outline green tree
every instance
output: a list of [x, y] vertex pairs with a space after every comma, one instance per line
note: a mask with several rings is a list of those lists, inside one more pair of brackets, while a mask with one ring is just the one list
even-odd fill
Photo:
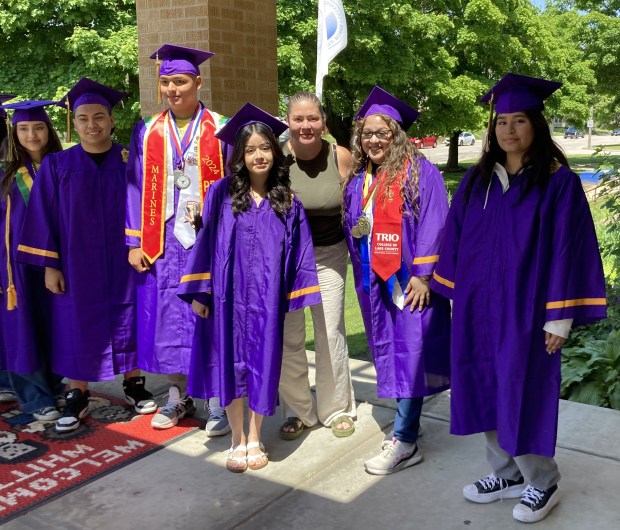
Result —
[[[577, 44], [565, 43], [528, 0], [423, 0], [418, 2], [385, 0], [359, 0], [344, 3], [348, 23], [349, 45], [330, 65], [330, 74], [324, 81], [324, 98], [331, 119], [330, 128], [339, 141], [346, 144], [352, 116], [374, 84], [378, 84], [421, 110], [422, 114], [409, 133], [416, 134], [435, 132], [456, 138], [462, 129], [480, 130], [485, 126], [487, 109], [478, 103], [481, 96], [504, 74], [510, 71], [557, 79], [565, 83], [565, 88], [548, 102], [549, 111], [586, 117], [589, 105], [588, 89], [595, 82], [592, 73], [584, 63]], [[313, 0], [278, 0], [278, 28], [280, 92], [283, 98], [301, 89], [313, 89], [315, 73], [317, 1]], [[458, 147], [453, 140], [446, 170], [457, 167]]]
[[[17, 93], [23, 99], [60, 99], [74, 83], [84, 76], [126, 92], [128, 96], [123, 106], [115, 109], [117, 139], [124, 143], [128, 142], [132, 126], [139, 118], [139, 102], [136, 17], [134, 0], [65, 0], [61, 3], [48, 0], [0, 0], [0, 37], [2, 41], [0, 48], [0, 91]], [[58, 108], [50, 112], [59, 131], [65, 131], [66, 112]]]
[[620, 125], [620, 93], [618, 89], [620, 82], [620, 15], [620, 0], [566, 0], [550, 2], [545, 14], [557, 21], [557, 27], [565, 39], [575, 42], [583, 52], [584, 58], [593, 71], [596, 81], [596, 89], [591, 94], [592, 98], [591, 102], [595, 109], [595, 122], [598, 126], [613, 127]]

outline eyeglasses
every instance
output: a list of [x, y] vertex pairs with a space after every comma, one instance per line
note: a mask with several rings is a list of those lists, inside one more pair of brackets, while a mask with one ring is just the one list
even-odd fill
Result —
[[370, 140], [374, 135], [379, 140], [385, 140], [389, 139], [392, 133], [389, 129], [382, 129], [384, 130], [372, 131], [367, 131], [369, 130], [362, 131], [361, 136], [362, 140]]

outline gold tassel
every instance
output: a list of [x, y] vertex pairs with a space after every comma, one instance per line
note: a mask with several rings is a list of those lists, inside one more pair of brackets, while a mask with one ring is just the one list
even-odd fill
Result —
[[16, 290], [14, 285], [10, 285], [7, 290], [7, 310], [12, 311], [10, 310], [14, 310], [17, 306], [17, 295]]
[[159, 78], [160, 74], [161, 62], [159, 59], [158, 53], [156, 56], [156, 70], [157, 92], [157, 103], [160, 104], [162, 103], [162, 99], [161, 86]]
[[485, 142], [485, 146], [484, 148], [487, 153], [490, 151], [490, 141], [491, 127], [493, 115], [493, 107], [494, 93], [492, 93], [489, 103], [489, 113], [487, 127], [487, 132]]
[[8, 142], [8, 148], [7, 159], [9, 162], [17, 159], [17, 155], [16, 148], [12, 135], [12, 129], [10, 119], [7, 115], [6, 121], [6, 125]]
[[11, 203], [10, 198], [8, 195], [6, 201], [7, 202], [5, 228], [5, 242], [7, 254], [7, 273], [8, 277], [7, 300], [7, 310], [14, 310], [17, 306], [17, 293], [13, 282], [12, 271], [10, 260], [10, 223]]
[[66, 142], [69, 143], [71, 142], [71, 128], [70, 107], [70, 103], [68, 97], [65, 102], [65, 103], [67, 110], [67, 125]]

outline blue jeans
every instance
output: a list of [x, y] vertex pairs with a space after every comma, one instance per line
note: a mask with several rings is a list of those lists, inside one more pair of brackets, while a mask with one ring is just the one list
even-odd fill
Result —
[[44, 370], [41, 370], [30, 374], [20, 374], [13, 372], [7, 372], [11, 387], [15, 393], [18, 401], [23, 412], [30, 414], [44, 407], [51, 406], [56, 407], [56, 396], [63, 393], [63, 389], [62, 378]]
[[397, 410], [394, 423], [394, 437], [401, 442], [410, 443], [416, 442], [418, 435], [423, 402], [423, 398], [397, 398]]
[[0, 389], [3, 389], [12, 390], [8, 372], [4, 370], [0, 370]]

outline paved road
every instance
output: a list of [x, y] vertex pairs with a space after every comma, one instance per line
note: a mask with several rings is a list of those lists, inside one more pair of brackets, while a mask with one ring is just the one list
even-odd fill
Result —
[[[586, 138], [572, 139], [565, 139], [560, 136], [553, 137], [557, 143], [564, 149], [565, 153], [572, 155], [587, 155], [593, 153], [596, 146], [603, 145], [620, 144], [620, 138], [609, 135], [592, 136], [591, 141], [591, 148], [588, 148], [588, 138], [586, 134]], [[448, 156], [448, 146], [441, 144], [436, 148], [425, 148], [420, 151], [432, 162], [436, 164], [446, 164]], [[459, 146], [459, 161], [474, 160], [479, 157], [483, 146], [481, 141], [477, 140], [473, 146]]]

